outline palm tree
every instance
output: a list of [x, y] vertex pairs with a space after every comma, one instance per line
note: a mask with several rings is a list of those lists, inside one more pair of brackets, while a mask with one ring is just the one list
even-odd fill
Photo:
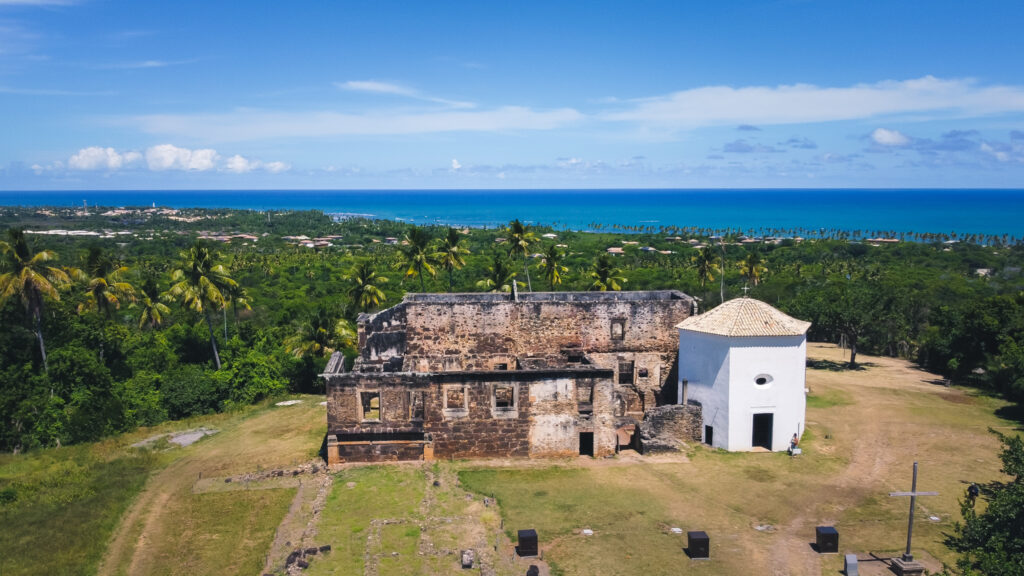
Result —
[[753, 250], [747, 254], [746, 258], [738, 262], [741, 275], [746, 278], [756, 286], [758, 285], [763, 274], [767, 272], [767, 267], [764, 265], [762, 256], [758, 250]]
[[608, 254], [602, 254], [594, 261], [590, 275], [594, 280], [590, 290], [606, 291], [610, 290], [615, 291], [621, 290], [621, 284], [629, 281], [622, 274], [622, 270], [616, 267]]
[[351, 348], [355, 347], [357, 340], [356, 332], [348, 321], [320, 308], [299, 325], [296, 333], [288, 337], [284, 341], [286, 351], [298, 358], [307, 355], [322, 357], [329, 355], [339, 348]]
[[699, 283], [703, 290], [707, 282], [713, 282], [716, 274], [720, 273], [720, 269], [717, 261], [717, 256], [711, 246], [705, 246], [698, 250], [697, 254], [692, 258], [692, 262], [696, 270]]
[[527, 284], [528, 290], [532, 292], [532, 286], [526, 262], [529, 246], [538, 241], [535, 233], [529, 230], [527, 226], [517, 219], [511, 222], [507, 228], [509, 239], [510, 248], [509, 257], [514, 258], [518, 255], [522, 256], [524, 269], [527, 279]]
[[378, 276], [372, 265], [368, 260], [358, 264], [345, 279], [351, 282], [346, 292], [357, 307], [365, 312], [387, 300], [386, 296], [379, 287], [389, 281], [386, 277]]
[[725, 261], [726, 257], [725, 239], [724, 237], [719, 240], [719, 245], [721, 249], [721, 264], [720, 268], [721, 272], [720, 279], [720, 302], [724, 302], [724, 285], [726, 265]]
[[[245, 288], [237, 284], [225, 286], [222, 291], [227, 302], [231, 304], [236, 330], [237, 332], [238, 318], [238, 307], [240, 306], [246, 310], [251, 310], [251, 298]], [[224, 322], [224, 336], [227, 340], [227, 332], [226, 305], [222, 310]]]
[[119, 310], [122, 301], [129, 303], [135, 302], [135, 288], [122, 277], [128, 272], [128, 268], [116, 260], [103, 253], [102, 249], [97, 246], [91, 246], [86, 257], [85, 268], [80, 271], [81, 278], [87, 282], [85, 300], [78, 307], [78, 314], [88, 311], [95, 311], [106, 318], [110, 318], [114, 310]]
[[471, 252], [462, 245], [462, 241], [457, 230], [453, 228], [448, 228], [446, 235], [441, 241], [438, 247], [439, 251], [436, 255], [437, 260], [442, 267], [447, 270], [449, 278], [449, 283], [448, 292], [451, 292], [453, 288], [453, 271], [460, 269], [466, 264], [462, 254], [468, 254]]
[[152, 278], [148, 278], [144, 281], [141, 291], [142, 296], [140, 300], [140, 304], [142, 309], [139, 319], [139, 328], [141, 329], [147, 324], [151, 327], [159, 326], [163, 321], [164, 316], [170, 314], [170, 309], [164, 304], [159, 301], [159, 293], [155, 282]]
[[548, 280], [551, 291], [555, 291], [555, 286], [562, 283], [562, 274], [568, 272], [568, 268], [561, 263], [565, 255], [559, 251], [558, 246], [552, 245], [545, 250], [543, 257], [538, 266], [544, 270], [544, 277]]
[[433, 276], [437, 274], [432, 264], [436, 256], [429, 251], [430, 236], [423, 228], [412, 226], [405, 236], [405, 242], [401, 249], [402, 257], [401, 267], [407, 267], [404, 277], [418, 276], [421, 284], [421, 292], [425, 292], [425, 286], [423, 276], [424, 271]]
[[8, 241], [0, 241], [0, 252], [2, 256], [0, 263], [0, 306], [13, 296], [19, 297], [33, 321], [34, 330], [39, 344], [44, 370], [48, 373], [48, 366], [41, 322], [44, 299], [59, 300], [59, 289], [69, 284], [71, 280], [66, 272], [59, 268], [45, 265], [46, 263], [57, 258], [57, 254], [49, 249], [33, 254], [27, 243], [23, 230], [11, 228], [7, 232]]
[[512, 289], [512, 281], [520, 285], [523, 284], [515, 280], [517, 273], [511, 268], [506, 260], [499, 255], [495, 253], [492, 265], [488, 267], [488, 276], [477, 282], [476, 286], [489, 292], [510, 292]]
[[209, 312], [221, 309], [227, 304], [222, 290], [237, 283], [229, 277], [226, 268], [215, 261], [214, 255], [209, 248], [197, 241], [191, 248], [180, 253], [181, 260], [180, 267], [172, 271], [171, 288], [161, 296], [166, 301], [177, 301], [185, 308], [203, 315], [208, 326], [211, 345], [217, 370], [221, 369], [221, 363], [217, 349]]

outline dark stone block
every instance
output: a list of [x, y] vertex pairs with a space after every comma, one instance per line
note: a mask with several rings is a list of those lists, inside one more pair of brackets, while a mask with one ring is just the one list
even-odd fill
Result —
[[331, 545], [323, 545], [319, 547], [320, 554], [321, 553], [330, 552], [332, 548]]
[[687, 552], [690, 558], [702, 559], [706, 559], [710, 557], [710, 546], [709, 537], [705, 531], [688, 531], [688, 545]]
[[318, 548], [314, 547], [309, 548], [305, 549], [304, 554], [307, 555], [316, 555], [318, 552]]
[[305, 569], [309, 567], [309, 563], [304, 560], [299, 559], [296, 563], [297, 566], [302, 569]]
[[518, 545], [516, 548], [517, 552], [520, 557], [534, 556], [538, 556], [538, 538], [536, 530], [532, 529], [518, 530]]
[[534, 565], [530, 565], [526, 573], [526, 576], [539, 576], [540, 572], [538, 566]]
[[818, 526], [816, 529], [816, 544], [818, 553], [824, 554], [827, 553], [838, 553], [839, 541], [839, 536], [837, 530], [831, 526]]

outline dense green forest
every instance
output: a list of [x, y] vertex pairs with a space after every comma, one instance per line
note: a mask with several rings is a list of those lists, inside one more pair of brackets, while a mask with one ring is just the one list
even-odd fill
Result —
[[[909, 358], [957, 383], [983, 388], [1020, 402], [1024, 397], [1024, 245], [1005, 237], [882, 231], [769, 231], [764, 233], [667, 227], [626, 228], [597, 226], [587, 232], [528, 226], [516, 221], [497, 229], [454, 229], [357, 218], [336, 221], [321, 212], [263, 212], [232, 210], [73, 210], [2, 207], [0, 217], [0, 451], [16, 451], [93, 440], [109, 434], [186, 416], [230, 409], [285, 392], [317, 392], [324, 386], [317, 375], [334, 349], [353, 356], [357, 314], [393, 305], [408, 291], [502, 291], [516, 282], [522, 290], [610, 290], [677, 289], [700, 298], [702, 310], [747, 292], [813, 324], [810, 338], [848, 345], [854, 365], [857, 351]], [[900, 241], [871, 242], [872, 235]], [[58, 229], [77, 233], [40, 234]]]

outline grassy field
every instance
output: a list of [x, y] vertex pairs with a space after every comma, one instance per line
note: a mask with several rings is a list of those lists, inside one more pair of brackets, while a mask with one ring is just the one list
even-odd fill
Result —
[[[46, 450], [20, 455], [0, 455], [0, 490], [16, 496], [14, 501], [0, 505], [0, 574], [252, 574], [260, 571], [272, 537], [295, 492], [294, 488], [226, 492], [222, 494], [192, 494], [192, 488], [200, 473], [210, 476], [234, 474], [276, 465], [286, 466], [316, 457], [325, 428], [325, 412], [316, 396], [307, 396], [303, 404], [285, 409], [265, 404], [237, 412], [193, 418], [138, 431], [98, 443]], [[135, 448], [130, 445], [151, 437], [201, 426], [221, 431], [188, 447], [174, 447], [162, 438], [146, 448]]]
[[[833, 574], [842, 569], [842, 557], [817, 555], [810, 546], [816, 525], [835, 525], [841, 534], [841, 550], [883, 556], [896, 555], [905, 542], [907, 498], [888, 498], [888, 491], [909, 490], [912, 461], [920, 461], [919, 489], [940, 491], [940, 496], [920, 499], [915, 525], [915, 555], [934, 570], [953, 557], [941, 542], [959, 516], [959, 501], [968, 482], [999, 478], [998, 443], [987, 431], [988, 426], [1012, 429], [1014, 424], [994, 416], [1004, 401], [932, 384], [934, 377], [898, 360], [864, 357], [864, 370], [811, 369], [808, 373], [808, 423], [801, 457], [767, 453], [727, 453], [698, 447], [678, 462], [597, 462], [516, 469], [459, 465], [465, 487], [498, 497], [509, 533], [524, 526], [538, 529], [547, 560], [555, 574], [737, 574], [759, 565], [772, 574]], [[692, 562], [683, 554], [685, 536], [669, 533], [669, 527], [707, 531], [712, 538], [712, 562]], [[808, 353], [832, 366], [840, 360], [840, 350], [815, 344]], [[877, 563], [862, 568], [862, 574], [884, 569]], [[581, 528], [592, 528], [594, 536], [580, 536]]]
[[[987, 427], [1011, 431], [1020, 425], [997, 417], [1016, 414], [1000, 400], [935, 384], [936, 378], [900, 360], [863, 357], [864, 369], [849, 372], [838, 367], [842, 352], [830, 346], [812, 345], [807, 420], [802, 457], [768, 453], [728, 453], [697, 446], [677, 455], [643, 457], [627, 451], [613, 459], [515, 460], [347, 466], [333, 472], [266, 479], [262, 472], [314, 463], [324, 435], [325, 411], [313, 395], [292, 407], [258, 406], [239, 412], [172, 423], [95, 444], [0, 458], [0, 487], [18, 498], [0, 506], [0, 574], [236, 574], [281, 573], [285, 555], [295, 547], [331, 544], [332, 552], [313, 558], [308, 574], [462, 574], [458, 552], [471, 547], [496, 576], [522, 574], [531, 562], [552, 574], [737, 574], [754, 567], [771, 574], [836, 574], [842, 567], [842, 556], [818, 556], [811, 547], [816, 525], [836, 525], [842, 550], [888, 557], [899, 552], [905, 541], [907, 499], [888, 497], [888, 492], [909, 489], [912, 461], [920, 461], [919, 487], [941, 495], [920, 499], [915, 526], [915, 555], [934, 570], [953, 557], [941, 542], [959, 516], [959, 500], [968, 482], [999, 478], [998, 443]], [[144, 438], [200, 426], [220, 430], [189, 447], [175, 448], [160, 440], [150, 450], [129, 447]], [[712, 540], [712, 561], [693, 562], [684, 554], [685, 536], [672, 533], [671, 528], [707, 530]], [[535, 528], [540, 535], [544, 561], [516, 559], [512, 553], [516, 529]], [[884, 565], [862, 564], [861, 574], [882, 574]]]
[[93, 574], [104, 552], [106, 540], [115, 528], [128, 505], [142, 488], [150, 470], [159, 465], [159, 458], [150, 453], [128, 454], [110, 458], [92, 446], [75, 446], [28, 456], [0, 455], [0, 490], [5, 490], [14, 501], [0, 505], [0, 575], [65, 574]]

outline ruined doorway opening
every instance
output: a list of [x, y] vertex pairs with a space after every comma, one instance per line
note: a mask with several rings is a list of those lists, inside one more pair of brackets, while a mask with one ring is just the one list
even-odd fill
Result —
[[753, 414], [752, 447], [761, 447], [772, 450], [773, 413]]
[[584, 456], [594, 456], [594, 432], [580, 432], [579, 437], [579, 455]]
[[713, 444], [713, 427], [709, 425], [704, 425], [704, 443], [710, 446], [714, 445]]

